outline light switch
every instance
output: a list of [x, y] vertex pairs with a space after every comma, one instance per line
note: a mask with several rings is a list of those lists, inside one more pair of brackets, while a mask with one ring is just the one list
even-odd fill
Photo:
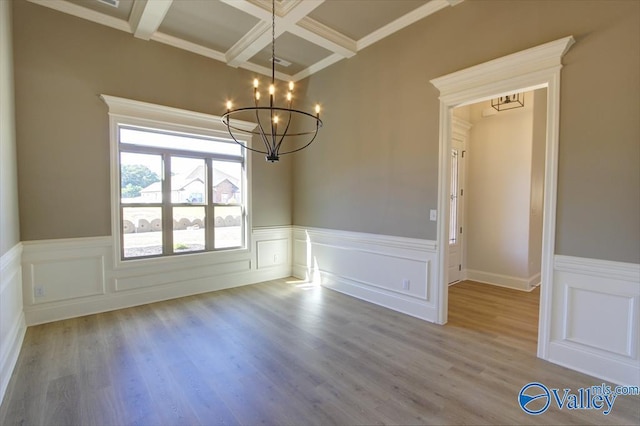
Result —
[[430, 221], [436, 221], [437, 219], [437, 210], [435, 209], [431, 209], [430, 212]]

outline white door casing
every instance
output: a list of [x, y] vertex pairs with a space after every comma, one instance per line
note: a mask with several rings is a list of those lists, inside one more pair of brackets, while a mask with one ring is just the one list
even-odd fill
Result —
[[546, 359], [548, 355], [548, 345], [550, 340], [551, 306], [556, 219], [558, 150], [560, 99], [560, 73], [562, 66], [562, 57], [575, 42], [573, 35], [430, 80], [440, 93], [439, 169], [438, 186], [438, 217], [443, 219], [438, 222], [437, 246], [438, 250], [438, 279], [434, 289], [437, 308], [438, 323], [443, 324], [447, 321], [449, 256], [447, 240], [449, 233], [450, 152], [452, 141], [452, 108], [478, 102], [517, 91], [528, 91], [546, 87], [548, 91], [547, 110], [547, 129], [545, 155], [545, 180], [541, 285], [538, 343], [538, 356]]

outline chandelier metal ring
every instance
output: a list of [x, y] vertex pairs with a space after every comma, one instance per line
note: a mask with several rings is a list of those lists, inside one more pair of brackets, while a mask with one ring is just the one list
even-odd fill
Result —
[[[308, 147], [316, 138], [319, 130], [323, 124], [320, 118], [320, 107], [317, 103], [315, 110], [315, 115], [308, 112], [292, 108], [294, 83], [290, 81], [286, 97], [288, 107], [277, 106], [275, 102], [275, 66], [276, 62], [275, 51], [275, 0], [272, 0], [271, 84], [268, 90], [269, 101], [267, 106], [259, 106], [261, 96], [258, 79], [254, 79], [254, 89], [253, 98], [256, 106], [237, 108], [233, 109], [231, 101], [227, 101], [227, 112], [222, 115], [221, 119], [233, 140], [246, 149], [259, 153], [266, 154], [266, 160], [272, 162], [279, 162], [279, 156], [296, 152]], [[243, 114], [248, 115], [255, 114], [256, 130], [247, 131], [246, 127], [240, 128], [233, 125], [231, 117]], [[233, 131], [259, 136], [264, 145], [264, 149], [253, 148], [239, 141]], [[306, 128], [311, 130], [299, 130], [304, 123], [300, 124], [301, 120], [313, 120], [312, 127], [307, 124]], [[299, 138], [297, 144], [288, 138]], [[305, 136], [310, 137], [309, 140], [299, 141]], [[294, 132], [289, 132], [290, 126], [293, 126]]]

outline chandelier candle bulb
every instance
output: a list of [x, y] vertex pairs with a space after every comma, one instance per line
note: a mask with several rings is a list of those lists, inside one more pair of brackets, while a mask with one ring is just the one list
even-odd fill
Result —
[[[320, 104], [316, 105], [314, 113], [292, 108], [293, 91], [295, 86], [293, 81], [288, 82], [288, 90], [283, 90], [283, 96], [287, 101], [279, 105], [275, 97], [276, 71], [275, 40], [275, 27], [276, 19], [275, 6], [276, 0], [271, 0], [271, 22], [271, 77], [268, 89], [269, 99], [266, 106], [260, 106], [259, 101], [261, 96], [258, 90], [259, 84], [258, 78], [254, 78], [253, 82], [254, 96], [254, 105], [233, 109], [231, 101], [227, 101], [227, 112], [221, 116], [221, 121], [226, 127], [231, 138], [244, 149], [259, 153], [266, 154], [266, 160], [270, 162], [278, 162], [281, 155], [297, 152], [307, 147], [315, 140], [319, 130], [324, 125], [320, 117]], [[254, 115], [255, 128], [247, 133], [260, 138], [255, 138], [262, 142], [262, 145], [251, 146], [237, 139], [246, 137], [247, 130], [243, 127], [248, 127], [251, 123], [245, 122], [241, 124], [231, 123], [231, 115], [250, 114]], [[279, 114], [284, 114], [284, 124], [278, 133]], [[290, 126], [297, 130], [289, 132]]]

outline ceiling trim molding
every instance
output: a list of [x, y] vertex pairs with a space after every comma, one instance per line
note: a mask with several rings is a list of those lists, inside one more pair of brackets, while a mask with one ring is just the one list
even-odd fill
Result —
[[184, 50], [216, 60], [222, 62], [226, 62], [225, 54], [216, 50], [203, 46], [199, 44], [187, 41], [183, 39], [160, 32], [156, 32], [151, 36], [150, 40], [158, 42]]
[[32, 3], [74, 16], [116, 29], [130, 33], [132, 33], [130, 25], [128, 21], [101, 13], [64, 0], [26, 0]]
[[270, 9], [264, 8], [255, 3], [251, 2], [247, 0], [219, 0], [223, 3], [253, 16], [263, 21], [271, 21], [272, 15]]
[[305, 78], [345, 58], [339, 54], [335, 53], [301, 71], [292, 76], [291, 79], [292, 81], [296, 82]]
[[[266, 76], [271, 77], [271, 68], [255, 64], [251, 62], [243, 62], [237, 67], [258, 73]], [[276, 70], [275, 74], [275, 78], [282, 81], [295, 81], [291, 75], [281, 72]]]
[[361, 50], [402, 29], [418, 21], [447, 7], [452, 7], [453, 5], [447, 0], [431, 0], [431, 1], [420, 7], [373, 32], [357, 41], [357, 51]]
[[174, 0], [152, 1], [133, 0], [134, 1], [129, 21], [131, 29], [135, 37], [145, 40], [149, 40], [158, 29], [165, 17]]
[[[233, 67], [236, 67], [243, 62], [248, 60], [261, 50], [271, 42], [271, 23], [264, 21], [260, 21], [228, 50], [225, 54], [227, 64]], [[282, 29], [277, 30], [275, 36], [277, 37], [283, 33]]]
[[346, 58], [354, 56], [357, 52], [357, 45], [355, 41], [339, 32], [309, 17], [305, 17], [289, 30], [291, 33], [307, 40], [319, 46], [341, 55]]
[[[269, 19], [265, 20], [261, 18], [264, 14], [264, 10], [260, 7], [250, 3], [252, 7], [247, 7], [247, 1], [229, 0], [223, 0], [226, 4], [244, 11], [261, 20], [243, 37], [226, 52], [227, 63], [231, 66], [237, 67], [241, 63], [250, 59], [268, 45], [272, 41], [270, 29], [272, 22], [272, 15], [269, 13]], [[287, 12], [286, 14], [280, 17], [276, 16], [275, 36], [276, 38], [286, 32], [291, 32], [299, 21], [305, 17], [324, 2], [324, 0], [312, 1], [308, 1], [292, 0], [283, 5]]]
[[[249, 70], [267, 76], [271, 76], [271, 67], [248, 62], [271, 42], [271, 5], [269, 0], [219, 0], [223, 3], [258, 19], [258, 23], [225, 52], [221, 52], [203, 45], [163, 33], [158, 31], [174, 0], [135, 0], [128, 20], [111, 16], [66, 0], [26, 0], [32, 3], [132, 34], [138, 39], [151, 40], [223, 62], [230, 66]], [[446, 7], [453, 7], [465, 0], [432, 0], [366, 36], [356, 41], [334, 29], [311, 18], [307, 15], [321, 5], [326, 0], [281, 0], [276, 3], [276, 38], [287, 32], [331, 52], [328, 56], [311, 65], [292, 76], [276, 70], [277, 79], [299, 81], [345, 58], [353, 57], [357, 52], [386, 37]]]

